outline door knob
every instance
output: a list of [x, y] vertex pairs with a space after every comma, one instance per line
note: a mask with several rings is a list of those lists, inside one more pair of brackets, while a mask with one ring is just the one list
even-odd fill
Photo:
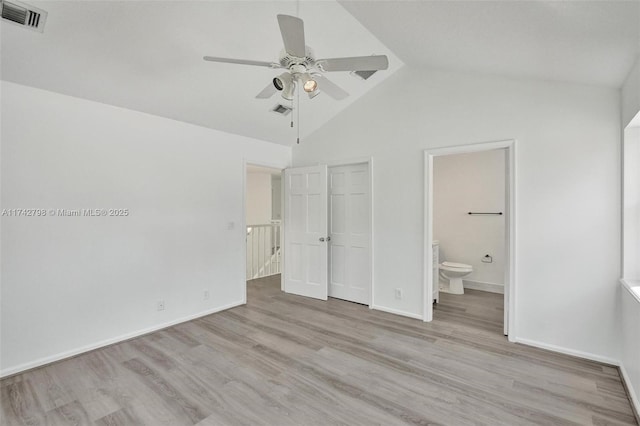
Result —
[[327, 241], [331, 241], [331, 237], [329, 235], [327, 238]]
[[326, 240], [324, 239], [326, 238], [323, 237], [319, 238], [320, 243], [321, 242], [324, 242]]

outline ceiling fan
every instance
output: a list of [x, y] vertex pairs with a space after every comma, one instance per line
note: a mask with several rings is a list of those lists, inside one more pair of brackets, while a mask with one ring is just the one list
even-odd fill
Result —
[[264, 99], [270, 98], [279, 90], [283, 99], [292, 100], [298, 83], [312, 99], [321, 90], [336, 100], [347, 98], [348, 93], [322, 75], [326, 72], [345, 71], [369, 71], [386, 70], [388, 66], [388, 58], [384, 55], [374, 55], [370, 56], [316, 59], [312, 49], [305, 44], [304, 25], [302, 19], [292, 16], [279, 14], [277, 17], [284, 44], [284, 48], [281, 53], [278, 62], [271, 62], [204, 56], [204, 60], [215, 62], [230, 63], [265, 67], [276, 69], [285, 69], [283, 73], [273, 79], [255, 98]]

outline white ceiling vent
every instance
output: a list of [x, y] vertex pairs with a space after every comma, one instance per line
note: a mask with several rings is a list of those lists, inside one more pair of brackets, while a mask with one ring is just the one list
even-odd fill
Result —
[[12, 0], [10, 1], [2, 0], [0, 6], [2, 19], [22, 26], [38, 32], [43, 32], [44, 26], [47, 16], [47, 12], [43, 10]]
[[284, 116], [288, 115], [292, 110], [292, 108], [281, 104], [277, 104], [272, 110], [274, 112], [280, 114]]

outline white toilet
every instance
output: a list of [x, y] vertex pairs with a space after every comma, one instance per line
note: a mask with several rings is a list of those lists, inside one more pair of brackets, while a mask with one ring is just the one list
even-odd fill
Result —
[[473, 270], [472, 266], [465, 264], [445, 261], [439, 265], [439, 272], [441, 277], [445, 280], [449, 282], [449, 288], [441, 289], [445, 292], [453, 294], [464, 294], [462, 278], [467, 276], [474, 271]]

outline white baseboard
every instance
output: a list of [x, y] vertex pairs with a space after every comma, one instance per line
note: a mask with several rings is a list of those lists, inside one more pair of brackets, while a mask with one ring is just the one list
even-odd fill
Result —
[[43, 366], [58, 361], [69, 358], [97, 349], [124, 341], [147, 334], [166, 328], [228, 309], [245, 304], [242, 300], [223, 306], [211, 309], [147, 328], [108, 339], [78, 348], [35, 360], [33, 361], [0, 370], [0, 378], [2, 378], [23, 372], [27, 370]]
[[504, 294], [504, 285], [486, 282], [477, 281], [471, 280], [463, 280], [463, 287], [465, 288], [483, 291], [500, 294]]
[[624, 366], [624, 364], [620, 363], [619, 367], [623, 381], [633, 408], [635, 412], [636, 419], [640, 424], [640, 400], [636, 391], [640, 391], [633, 388], [631, 380]]
[[391, 308], [373, 305], [371, 305], [370, 308], [376, 310], [407, 317], [421, 320], [423, 319], [422, 315], [417, 314], [403, 311]]
[[526, 345], [548, 350], [589, 360], [599, 362], [613, 366], [620, 367], [621, 364], [619, 360], [581, 351], [571, 349], [559, 346], [536, 341], [518, 337], [515, 337], [513, 341], [519, 343]]

